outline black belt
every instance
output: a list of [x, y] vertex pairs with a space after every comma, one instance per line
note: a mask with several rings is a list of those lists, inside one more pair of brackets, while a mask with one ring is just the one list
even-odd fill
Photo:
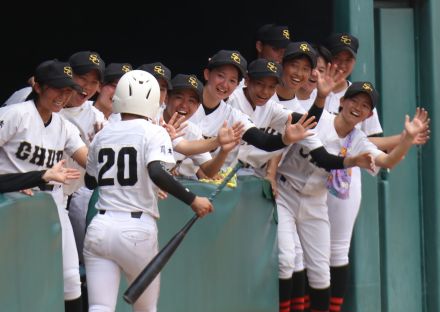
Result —
[[282, 175], [281, 174], [280, 179], [282, 182], [286, 182], [287, 179]]
[[[137, 219], [141, 218], [141, 217], [143, 213], [144, 212], [132, 212], [130, 213], [132, 218], [139, 218]], [[106, 210], [99, 210], [99, 214], [105, 214], [106, 212]]]
[[54, 185], [52, 184], [41, 184], [43, 185], [39, 185], [38, 188], [42, 191], [53, 191], [54, 187]]

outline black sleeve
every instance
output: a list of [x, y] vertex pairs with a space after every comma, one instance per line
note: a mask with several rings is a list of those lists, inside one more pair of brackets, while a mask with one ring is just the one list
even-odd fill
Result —
[[41, 171], [32, 171], [25, 173], [13, 173], [0, 175], [0, 193], [13, 192], [38, 186], [46, 183], [42, 178], [46, 170]]
[[320, 108], [313, 104], [310, 108], [308, 112], [308, 117], [315, 116], [315, 121], [318, 122], [323, 112], [323, 109], [325, 108]]
[[264, 132], [260, 130], [255, 127], [252, 127], [245, 132], [242, 139], [251, 145], [268, 152], [275, 151], [287, 146], [283, 143], [281, 134], [272, 135]]
[[147, 164], [148, 172], [152, 181], [161, 189], [169, 193], [180, 200], [189, 205], [194, 201], [196, 195], [187, 189], [165, 170], [163, 168], [160, 161], [154, 161]]
[[292, 120], [291, 124], [297, 123], [299, 120], [303, 115], [295, 112], [292, 112]]
[[98, 185], [97, 181], [94, 177], [90, 175], [86, 172], [84, 177], [85, 185], [87, 188], [91, 190], [95, 189]]
[[309, 152], [312, 158], [312, 162], [317, 166], [323, 168], [328, 171], [332, 169], [343, 169], [344, 167], [343, 160], [344, 162], [344, 157], [338, 156], [328, 153], [326, 149], [322, 146], [318, 148]]

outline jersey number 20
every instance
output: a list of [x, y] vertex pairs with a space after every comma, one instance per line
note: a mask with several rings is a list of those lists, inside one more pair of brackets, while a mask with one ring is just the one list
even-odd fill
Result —
[[[116, 161], [117, 171], [117, 179], [118, 183], [122, 186], [130, 186], [134, 185], [138, 181], [137, 172], [137, 164], [136, 160], [137, 156], [137, 150], [132, 147], [124, 147], [119, 150]], [[115, 165], [115, 158], [116, 154], [114, 150], [110, 148], [104, 148], [99, 151], [98, 156], [98, 162], [104, 164], [99, 172], [98, 179], [98, 186], [105, 186], [114, 185], [114, 178], [103, 178], [104, 174], [111, 168]], [[127, 164], [128, 166], [128, 177], [125, 177], [125, 170]], [[126, 163], [126, 156], [128, 159], [128, 163]]]

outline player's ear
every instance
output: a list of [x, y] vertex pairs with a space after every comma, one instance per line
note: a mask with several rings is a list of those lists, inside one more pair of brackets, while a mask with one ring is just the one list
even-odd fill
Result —
[[42, 86], [39, 84], [41, 83], [35, 82], [32, 88], [33, 88], [33, 89], [36, 93], [40, 95], [42, 92]]
[[206, 81], [210, 80], [209, 79], [210, 69], [206, 68], [205, 68], [203, 73], [204, 75], [205, 82]]
[[246, 77], [244, 79], [244, 84], [247, 88], [249, 86], [250, 80], [249, 76], [247, 74]]

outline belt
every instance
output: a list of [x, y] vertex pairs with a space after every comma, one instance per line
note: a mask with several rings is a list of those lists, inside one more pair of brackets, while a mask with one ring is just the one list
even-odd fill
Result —
[[[141, 212], [132, 212], [130, 213], [132, 218], [137, 218], [137, 219], [141, 218], [141, 217], [143, 213], [144, 212], [139, 211]], [[99, 210], [99, 212], [97, 213], [101, 214], [105, 214], [106, 212], [106, 210]]]
[[52, 184], [41, 184], [43, 185], [39, 185], [38, 188], [42, 191], [53, 191], [54, 187], [54, 185]]
[[281, 174], [280, 179], [282, 182], [286, 182], [288, 180], [282, 175]]

